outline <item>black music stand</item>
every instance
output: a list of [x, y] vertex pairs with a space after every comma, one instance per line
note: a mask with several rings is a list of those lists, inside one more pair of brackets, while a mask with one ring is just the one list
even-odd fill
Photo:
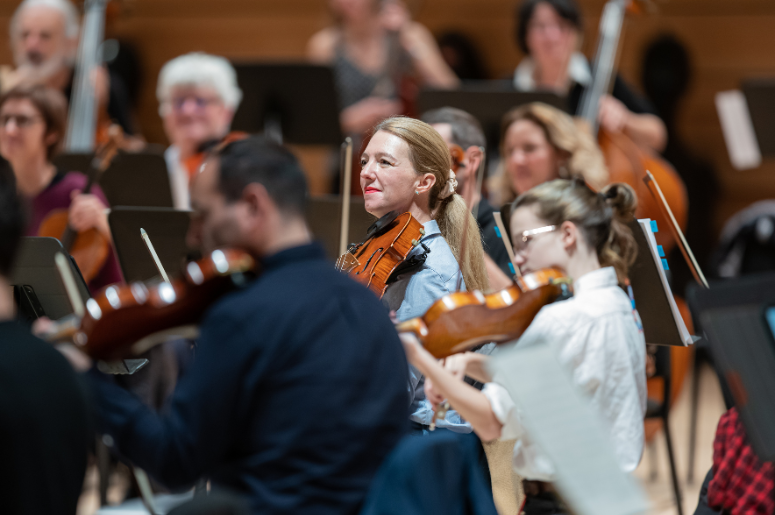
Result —
[[261, 132], [279, 142], [312, 145], [339, 145], [343, 139], [339, 122], [338, 99], [331, 67], [300, 63], [235, 63], [238, 83], [243, 92], [243, 98], [232, 123], [232, 129], [252, 133]]
[[767, 157], [775, 157], [775, 127], [772, 122], [775, 117], [775, 79], [764, 79], [748, 80], [742, 83], [742, 90], [746, 99], [759, 148], [762, 156]]
[[[43, 315], [56, 320], [74, 313], [55, 264], [55, 254], [65, 251], [58, 239], [45, 237], [24, 237], [22, 241], [10, 279], [11, 284], [15, 289], [15, 296], [19, 302], [20, 314], [30, 322]], [[89, 290], [72, 258], [70, 263], [81, 297], [85, 299], [90, 297]]]
[[733, 280], [712, 282], [707, 290], [690, 284], [687, 298], [693, 317], [699, 324], [707, 337], [722, 385], [731, 395], [734, 400], [752, 447], [762, 461], [775, 461], [775, 328], [772, 324], [772, 309], [775, 302], [775, 274], [761, 274]]
[[417, 100], [418, 112], [423, 113], [429, 110], [444, 107], [453, 107], [466, 111], [475, 117], [482, 125], [490, 149], [498, 148], [502, 118], [512, 108], [534, 102], [542, 102], [567, 112], [567, 100], [553, 93], [543, 92], [520, 92], [513, 89], [510, 85], [505, 87], [503, 81], [483, 81], [473, 84], [467, 84], [461, 89], [455, 90], [433, 89], [422, 89]]
[[[311, 198], [308, 204], [307, 215], [307, 222], [314, 237], [322, 243], [330, 260], [335, 261], [339, 256], [339, 248], [341, 228], [342, 197], [335, 195], [328, 195]], [[374, 216], [365, 211], [363, 197], [351, 197], [349, 235], [348, 244], [362, 241], [365, 237], [367, 229], [376, 221]]]
[[[136, 153], [119, 153], [113, 160], [109, 168], [98, 178], [97, 182], [103, 191], [110, 206], [132, 206], [173, 207], [173, 202], [169, 177], [165, 160], [163, 154], [158, 151], [149, 151]], [[94, 154], [75, 153], [58, 155], [54, 160], [58, 168], [67, 171], [78, 171], [87, 174]]]
[[186, 236], [190, 219], [190, 212], [170, 208], [126, 207], [119, 206], [111, 210], [108, 219], [117, 255], [126, 282], [147, 281], [160, 275], [139, 230], [145, 229], [167, 274], [171, 277], [178, 276], [189, 254], [189, 250], [186, 244]]

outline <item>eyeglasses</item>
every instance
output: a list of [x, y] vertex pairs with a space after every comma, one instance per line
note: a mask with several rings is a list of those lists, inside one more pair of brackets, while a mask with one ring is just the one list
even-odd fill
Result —
[[20, 129], [24, 129], [32, 125], [43, 118], [40, 116], [12, 115], [10, 114], [8, 115], [0, 115], [0, 127], [5, 128], [10, 121], [14, 121], [15, 125]]
[[526, 251], [528, 246], [535, 236], [548, 233], [558, 229], [555, 225], [546, 226], [522, 232], [521, 236], [515, 239], [513, 243], [515, 254]]
[[220, 101], [220, 99], [213, 97], [203, 97], [192, 95], [189, 96], [177, 97], [170, 99], [169, 103], [175, 111], [181, 111], [188, 101], [193, 102], [194, 106], [197, 110], [201, 110]]

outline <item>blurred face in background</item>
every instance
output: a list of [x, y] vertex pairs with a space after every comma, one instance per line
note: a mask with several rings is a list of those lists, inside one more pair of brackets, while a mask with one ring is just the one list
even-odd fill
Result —
[[537, 63], [539, 67], [543, 66], [567, 66], [571, 55], [577, 48], [579, 34], [570, 22], [562, 18], [553, 7], [543, 1], [537, 5], [534, 10], [528, 26], [526, 41], [530, 55]]
[[12, 99], [6, 101], [0, 108], [0, 153], [9, 163], [26, 164], [46, 155], [47, 147], [47, 140], [57, 135], [46, 135], [47, 127], [41, 114], [31, 101], [27, 99]]
[[548, 140], [542, 127], [530, 120], [522, 119], [511, 124], [506, 132], [503, 143], [504, 163], [512, 187], [517, 194], [521, 194], [538, 185], [560, 177], [559, 171], [560, 161], [558, 153]]
[[53, 73], [66, 66], [72, 66], [77, 48], [77, 38], [68, 38], [66, 34], [65, 16], [55, 8], [41, 6], [25, 7], [19, 14], [16, 24], [12, 31], [12, 43], [15, 61], [18, 66], [23, 66], [39, 70], [41, 74]]
[[234, 112], [226, 106], [214, 88], [206, 86], [183, 85], [172, 87], [168, 99], [164, 101], [163, 112], [163, 123], [166, 134], [171, 144], [179, 147], [183, 158], [195, 152], [202, 143], [224, 137], [228, 132]]

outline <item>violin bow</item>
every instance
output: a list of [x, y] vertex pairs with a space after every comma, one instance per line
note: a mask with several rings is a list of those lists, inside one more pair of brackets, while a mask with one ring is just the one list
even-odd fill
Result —
[[163, 266], [147, 233], [144, 228], [141, 228], [141, 237], [144, 241], [149, 252], [156, 266], [160, 273], [162, 278], [165, 282], [170, 283], [170, 280]]
[[511, 242], [502, 218], [501, 212], [498, 211], [493, 213], [497, 228], [502, 241], [503, 242], [510, 260], [510, 268], [514, 275], [514, 277], [521, 277], [522, 275], [520, 269], [515, 263], [515, 256]]
[[671, 224], [670, 229], [678, 243], [683, 256], [693, 275], [696, 281], [707, 289], [709, 285], [683, 233], [674, 216], [672, 211], [665, 198], [660, 187], [651, 172], [647, 170], [643, 180], [650, 192], [657, 202], [665, 218], [670, 220]]
[[349, 233], [350, 204], [352, 173], [352, 159], [353, 143], [351, 138], [347, 137], [342, 145], [343, 163], [342, 182], [343, 186], [342, 195], [342, 212], [340, 232], [339, 256], [343, 256], [347, 252]]

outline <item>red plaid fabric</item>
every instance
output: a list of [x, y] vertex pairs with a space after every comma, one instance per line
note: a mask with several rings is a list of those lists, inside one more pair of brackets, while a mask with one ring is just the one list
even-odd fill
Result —
[[723, 414], [719, 422], [714, 442], [713, 477], [709, 484], [707, 493], [708, 503], [712, 508], [728, 510], [732, 515], [755, 514], [772, 515], [775, 511], [775, 466], [771, 463], [762, 463], [748, 444], [743, 424], [739, 420], [737, 409], [733, 408]]

